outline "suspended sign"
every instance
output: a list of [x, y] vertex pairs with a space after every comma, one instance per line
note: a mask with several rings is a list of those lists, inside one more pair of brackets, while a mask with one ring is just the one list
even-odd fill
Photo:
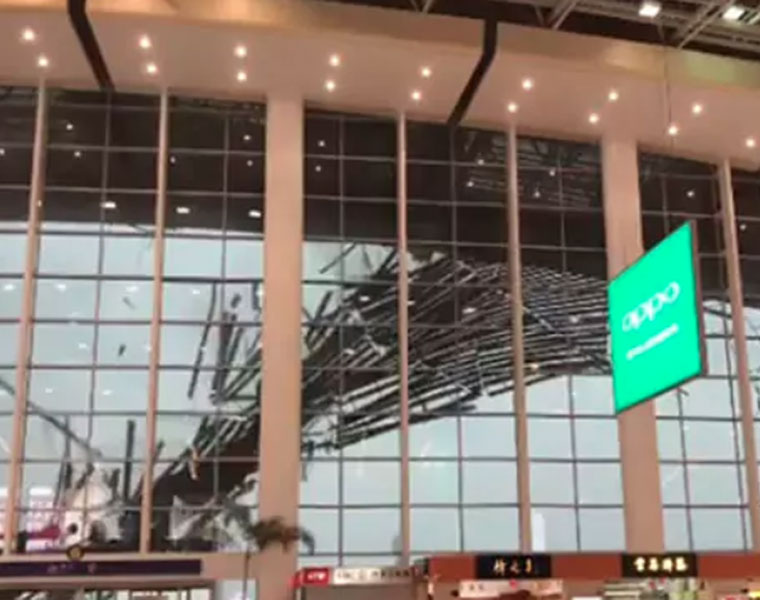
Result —
[[622, 573], [624, 578], [686, 578], [697, 577], [698, 573], [696, 555], [691, 553], [681, 553], [675, 554], [670, 553], [666, 554], [622, 554]]
[[545, 579], [551, 577], [551, 556], [544, 554], [504, 554], [492, 555], [476, 555], [475, 573], [477, 579]]
[[610, 282], [608, 289], [609, 321], [615, 409], [619, 412], [635, 406], [693, 378], [706, 371], [701, 295], [694, 223], [688, 222], [671, 234]]
[[112, 561], [12, 561], [6, 562], [0, 561], [0, 578], [39, 577], [66, 577], [129, 576], [197, 576], [201, 575], [201, 560], [114, 560]]

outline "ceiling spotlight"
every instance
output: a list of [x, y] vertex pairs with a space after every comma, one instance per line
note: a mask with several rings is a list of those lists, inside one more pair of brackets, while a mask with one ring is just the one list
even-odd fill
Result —
[[250, 142], [251, 140], [251, 135], [247, 133], [243, 136], [244, 143], [245, 142]]
[[638, 14], [642, 17], [651, 18], [655, 18], [659, 14], [661, 10], [661, 5], [659, 1], [653, 0], [644, 0], [640, 3]]
[[593, 112], [589, 115], [588, 120], [590, 124], [596, 124], [599, 122], [600, 118], [598, 114], [598, 113]]
[[508, 112], [513, 114], [517, 112], [518, 111], [518, 107], [517, 103], [513, 102], [508, 102], [507, 107]]
[[260, 210], [252, 209], [248, 211], [248, 216], [252, 218], [261, 218], [262, 214]]
[[739, 20], [746, 13], [746, 9], [740, 5], [735, 4], [730, 6], [723, 12], [722, 17], [725, 21], [735, 22]]
[[101, 203], [102, 208], [106, 210], [113, 210], [115, 209], [117, 205], [114, 201], [105, 201]]
[[158, 68], [156, 64], [152, 62], [146, 64], [145, 69], [146, 73], [150, 75], [154, 75], [158, 73]]
[[416, 102], [417, 102], [421, 101], [422, 97], [422, 95], [421, 91], [417, 90], [413, 90], [411, 93], [411, 99]]
[[77, 158], [81, 158], [82, 155], [81, 151], [77, 150], [74, 153], [74, 157]]
[[334, 80], [330, 79], [326, 80], [326, 81], [324, 85], [325, 89], [329, 92], [333, 92], [336, 88], [336, 84]]
[[151, 40], [148, 35], [144, 34], [140, 36], [138, 43], [140, 48], [141, 48], [145, 50], [152, 48], [152, 44]]
[[668, 135], [672, 136], [676, 136], [679, 132], [679, 128], [677, 124], [673, 123], [671, 124], [670, 124], [667, 130]]
[[176, 164], [176, 157], [174, 156], [170, 156], [170, 163], [172, 164]]
[[340, 55], [336, 54], [332, 54], [329, 59], [329, 62], [330, 66], [335, 67], [339, 67], [341, 64], [341, 59]]
[[243, 82], [247, 81], [247, 73], [244, 71], [240, 70], [239, 72], [238, 70], [236, 77], [238, 82]]
[[253, 165], [253, 160], [249, 159], [246, 162], [247, 167], [252, 167]]
[[530, 78], [526, 78], [522, 80], [522, 88], [527, 91], [531, 90], [534, 86], [534, 81]]
[[704, 109], [703, 105], [700, 103], [696, 102], [692, 104], [691, 110], [693, 115], [701, 115]]
[[429, 78], [432, 76], [432, 72], [431, 68], [427, 66], [423, 66], [420, 70], [420, 73], [423, 78]]
[[245, 45], [240, 44], [235, 47], [235, 48], [234, 52], [236, 57], [241, 58], [245, 58], [247, 55], [247, 49]]
[[182, 215], [186, 215], [190, 213], [190, 208], [186, 206], [177, 206], [175, 210], [176, 210], [176, 213]]
[[73, 123], [69, 122], [68, 122], [65, 127], [67, 131], [71, 131], [75, 128], [74, 127]]
[[0, 148], [0, 157], [5, 156], [6, 150], [5, 152], [5, 148]]
[[687, 191], [687, 197], [690, 198], [694, 198], [695, 196], [695, 190], [691, 189]]
[[36, 35], [35, 31], [30, 28], [26, 28], [22, 30], [21, 37], [21, 41], [29, 43], [36, 41]]
[[745, 140], [745, 144], [747, 148], [755, 148], [756, 146], [756, 142], [755, 138], [751, 137], [749, 137]]
[[611, 102], [616, 102], [619, 98], [619, 92], [615, 89], [611, 89], [608, 94], [608, 100]]
[[48, 67], [49, 67], [49, 62], [48, 58], [44, 55], [40, 55], [37, 60], [37, 66], [44, 69]]

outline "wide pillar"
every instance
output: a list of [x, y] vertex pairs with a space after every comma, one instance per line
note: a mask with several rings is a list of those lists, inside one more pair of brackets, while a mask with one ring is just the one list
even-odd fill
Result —
[[[262, 370], [263, 374], [261, 410], [259, 518], [281, 517], [290, 525], [298, 522], [301, 426], [301, 295], [303, 208], [303, 107], [301, 96], [289, 93], [276, 93], [269, 96], [267, 107], [265, 203], [263, 346]], [[259, 600], [289, 600], [291, 596], [290, 582], [297, 568], [298, 545], [294, 545], [286, 553], [280, 546], [268, 548], [261, 556], [258, 585]]]
[[[654, 402], [650, 401], [639, 405], [619, 415], [618, 422], [623, 488], [626, 549], [632, 552], [661, 552], [664, 548], [664, 531]], [[641, 226], [637, 147], [633, 139], [603, 138], [602, 149], [603, 189], [608, 275], [611, 279], [641, 256], [643, 252]]]

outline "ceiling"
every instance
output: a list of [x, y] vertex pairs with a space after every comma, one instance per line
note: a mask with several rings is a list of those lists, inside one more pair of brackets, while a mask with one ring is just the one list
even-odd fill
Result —
[[[165, 86], [178, 93], [242, 99], [297, 95], [313, 106], [390, 115], [404, 110], [411, 118], [447, 120], [481, 57], [484, 25], [478, 20], [367, 7], [318, 0], [88, 0], [88, 16], [111, 79], [118, 90], [158, 91]], [[760, 124], [756, 117], [760, 103], [760, 63], [683, 50], [664, 51], [662, 47], [501, 23], [494, 57], [464, 114], [464, 123], [501, 129], [511, 122], [531, 133], [589, 139], [612, 136], [629, 138], [649, 147], [710, 160], [728, 157], [747, 169], [760, 165]], [[94, 87], [98, 84], [68, 18], [65, 0], [35, 0], [36, 9], [23, 0], [0, 0], [0, 82], [34, 84], [43, 76], [53, 85]], [[33, 44], [19, 39], [26, 26], [36, 30]], [[49, 68], [38, 69], [35, 62], [42, 53], [50, 60]], [[142, 35], [150, 37], [150, 48], [139, 47]], [[235, 56], [238, 44], [246, 47], [246, 57]], [[430, 8], [446, 6], [446, 0], [436, 0]], [[677, 136], [667, 135], [672, 124], [677, 124]], [[534, 86], [523, 90], [523, 80], [530, 78]], [[340, 58], [339, 67], [329, 64], [333, 55]], [[508, 112], [509, 102], [517, 104], [518, 112]], [[155, 64], [156, 73], [147, 73], [147, 64]], [[703, 109], [697, 115], [692, 110], [696, 103]], [[326, 89], [327, 80], [334, 82], [334, 90]], [[431, 77], [421, 75], [426, 66]]]

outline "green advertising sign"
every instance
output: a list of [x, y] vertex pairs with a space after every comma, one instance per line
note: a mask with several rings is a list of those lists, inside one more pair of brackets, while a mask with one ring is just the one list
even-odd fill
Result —
[[696, 239], [694, 224], [689, 222], [679, 228], [610, 282], [608, 292], [614, 396], [616, 412], [623, 411], [703, 373], [706, 367]]

